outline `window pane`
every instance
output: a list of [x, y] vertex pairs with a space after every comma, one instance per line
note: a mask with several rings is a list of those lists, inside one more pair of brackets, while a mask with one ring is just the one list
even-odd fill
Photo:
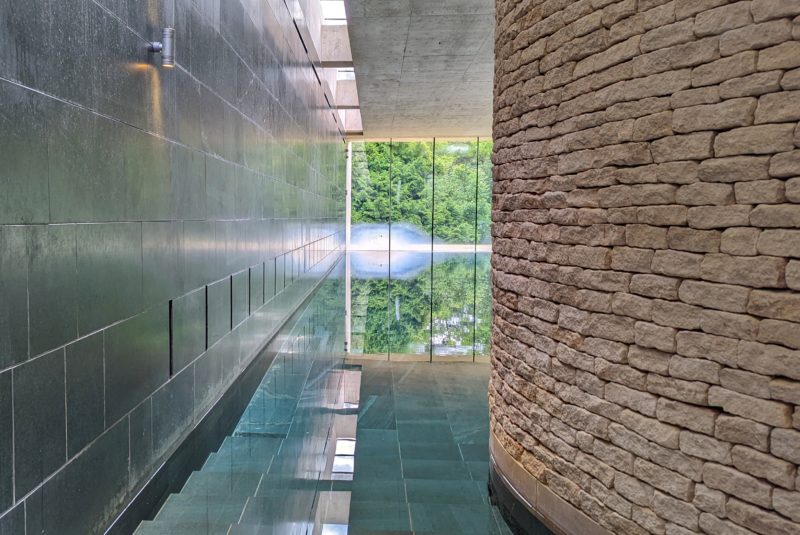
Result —
[[476, 305], [475, 342], [475, 349], [476, 361], [480, 357], [488, 357], [490, 353], [491, 345], [492, 306], [491, 299], [491, 253], [478, 253], [476, 256], [476, 284], [475, 301]]
[[432, 320], [433, 335], [432, 339], [434, 360], [473, 360], [474, 331], [474, 297], [475, 253], [435, 253], [434, 258], [433, 281]]
[[468, 141], [436, 141], [435, 145], [434, 222], [434, 234], [436, 241], [451, 244], [467, 244], [472, 245], [475, 241], [476, 205], [477, 153], [478, 144], [476, 140]]
[[351, 241], [353, 250], [389, 250], [389, 225], [391, 212], [390, 203], [391, 144], [387, 143], [365, 142], [367, 143], [353, 143], [352, 172], [352, 236]]
[[431, 229], [433, 201], [433, 142], [392, 142], [391, 153], [391, 236], [391, 251], [431, 251]]
[[431, 253], [426, 253], [393, 250], [391, 254], [389, 302], [390, 360], [421, 360], [428, 361], [430, 357], [430, 321]]
[[492, 239], [491, 234], [492, 183], [493, 179], [492, 174], [492, 163], [491, 159], [493, 144], [492, 139], [486, 139], [480, 138], [478, 146], [479, 153], [478, 186], [477, 219], [477, 244], [491, 244]]
[[389, 319], [388, 310], [389, 261], [388, 252], [376, 251], [372, 252], [349, 252], [351, 268], [351, 353], [383, 360], [388, 359], [389, 351], [388, 324]]

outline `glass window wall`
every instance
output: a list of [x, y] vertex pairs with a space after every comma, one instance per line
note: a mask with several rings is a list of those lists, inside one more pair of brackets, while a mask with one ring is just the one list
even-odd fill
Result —
[[488, 358], [491, 327], [490, 280], [491, 218], [491, 139], [447, 140], [433, 140], [353, 143], [351, 240], [349, 257], [351, 288], [351, 352], [369, 358], [399, 360], [471, 360]]

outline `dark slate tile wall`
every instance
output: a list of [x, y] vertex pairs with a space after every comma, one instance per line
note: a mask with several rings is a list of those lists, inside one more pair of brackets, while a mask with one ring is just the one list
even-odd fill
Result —
[[[0, 535], [102, 533], [133, 494], [252, 359], [262, 345], [327, 272], [339, 253], [344, 225], [344, 144], [291, 16], [299, 7], [295, 0], [0, 0], [0, 235]], [[177, 28], [177, 67], [166, 70], [145, 47], [166, 25]]]

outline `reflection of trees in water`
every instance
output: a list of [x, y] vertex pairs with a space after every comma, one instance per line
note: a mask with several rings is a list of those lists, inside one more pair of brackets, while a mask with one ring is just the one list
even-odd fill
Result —
[[[484, 354], [488, 351], [491, 327], [490, 281], [488, 255], [477, 255], [477, 277], [473, 255], [458, 255], [435, 263], [433, 270], [433, 295], [431, 300], [431, 270], [427, 269], [415, 277], [389, 281], [385, 279], [353, 280], [352, 285], [354, 300], [366, 298], [366, 315], [364, 328], [363, 353], [418, 353], [420, 348], [427, 352], [430, 346], [432, 324], [435, 345], [443, 352], [464, 353], [457, 348], [471, 350], [474, 333], [476, 354]], [[477, 282], [477, 293], [472, 291]]]

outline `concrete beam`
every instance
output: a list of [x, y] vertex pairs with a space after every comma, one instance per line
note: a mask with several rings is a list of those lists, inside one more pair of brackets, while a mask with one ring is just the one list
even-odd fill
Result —
[[353, 67], [353, 62], [348, 29], [347, 25], [323, 25], [321, 29], [321, 47], [320, 58], [322, 66], [328, 68], [336, 67], [340, 68]]
[[356, 80], [338, 80], [336, 86], [336, 107], [339, 109], [355, 109], [360, 107]]

